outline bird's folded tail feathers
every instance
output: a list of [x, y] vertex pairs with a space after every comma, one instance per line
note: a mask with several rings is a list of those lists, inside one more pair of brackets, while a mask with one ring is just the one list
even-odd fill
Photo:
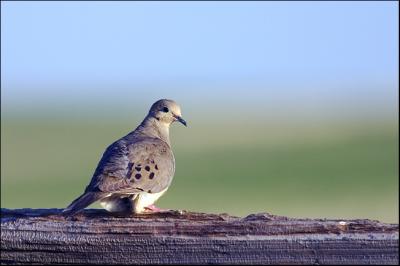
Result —
[[69, 206], [62, 211], [62, 214], [66, 216], [71, 216], [82, 210], [99, 199], [104, 198], [105, 194], [100, 192], [86, 192], [73, 201]]

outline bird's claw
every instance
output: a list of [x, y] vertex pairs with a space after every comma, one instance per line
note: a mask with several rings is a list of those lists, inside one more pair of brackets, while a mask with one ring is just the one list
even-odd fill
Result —
[[153, 205], [148, 206], [143, 209], [145, 209], [144, 213], [166, 213], [177, 214], [181, 215], [185, 212], [182, 210], [164, 209], [163, 209], [156, 207], [153, 203]]
[[145, 212], [150, 213], [162, 213], [169, 212], [172, 210], [166, 209], [162, 209], [157, 207], [153, 204], [151, 205], [150, 205], [144, 208], [145, 210]]

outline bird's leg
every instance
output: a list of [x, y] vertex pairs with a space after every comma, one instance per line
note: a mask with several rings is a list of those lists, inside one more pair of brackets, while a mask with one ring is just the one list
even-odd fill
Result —
[[144, 208], [145, 210], [145, 212], [159, 213], [164, 212], [171, 212], [171, 210], [167, 209], [162, 209], [157, 207], [153, 204], [151, 205], [150, 205]]

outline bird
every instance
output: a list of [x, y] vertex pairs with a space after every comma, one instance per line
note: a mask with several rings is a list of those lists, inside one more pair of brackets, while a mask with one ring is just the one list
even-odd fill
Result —
[[109, 212], [116, 213], [133, 213], [160, 212], [165, 211], [153, 205], [167, 190], [171, 184], [175, 171], [175, 159], [171, 147], [169, 132], [170, 125], [177, 121], [187, 127], [187, 123], [182, 117], [180, 106], [174, 100], [162, 99], [155, 102], [144, 119], [135, 130], [117, 140], [107, 147], [95, 170], [93, 175], [83, 194], [76, 199], [61, 212], [67, 216], [72, 216], [80, 212], [92, 203], [99, 201], [101, 206]]

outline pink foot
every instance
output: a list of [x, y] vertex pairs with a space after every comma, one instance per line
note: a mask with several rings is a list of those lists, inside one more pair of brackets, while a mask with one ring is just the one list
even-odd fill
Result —
[[157, 207], [153, 204], [151, 205], [150, 205], [144, 208], [147, 212], [170, 212], [170, 210], [166, 209], [162, 209]]

